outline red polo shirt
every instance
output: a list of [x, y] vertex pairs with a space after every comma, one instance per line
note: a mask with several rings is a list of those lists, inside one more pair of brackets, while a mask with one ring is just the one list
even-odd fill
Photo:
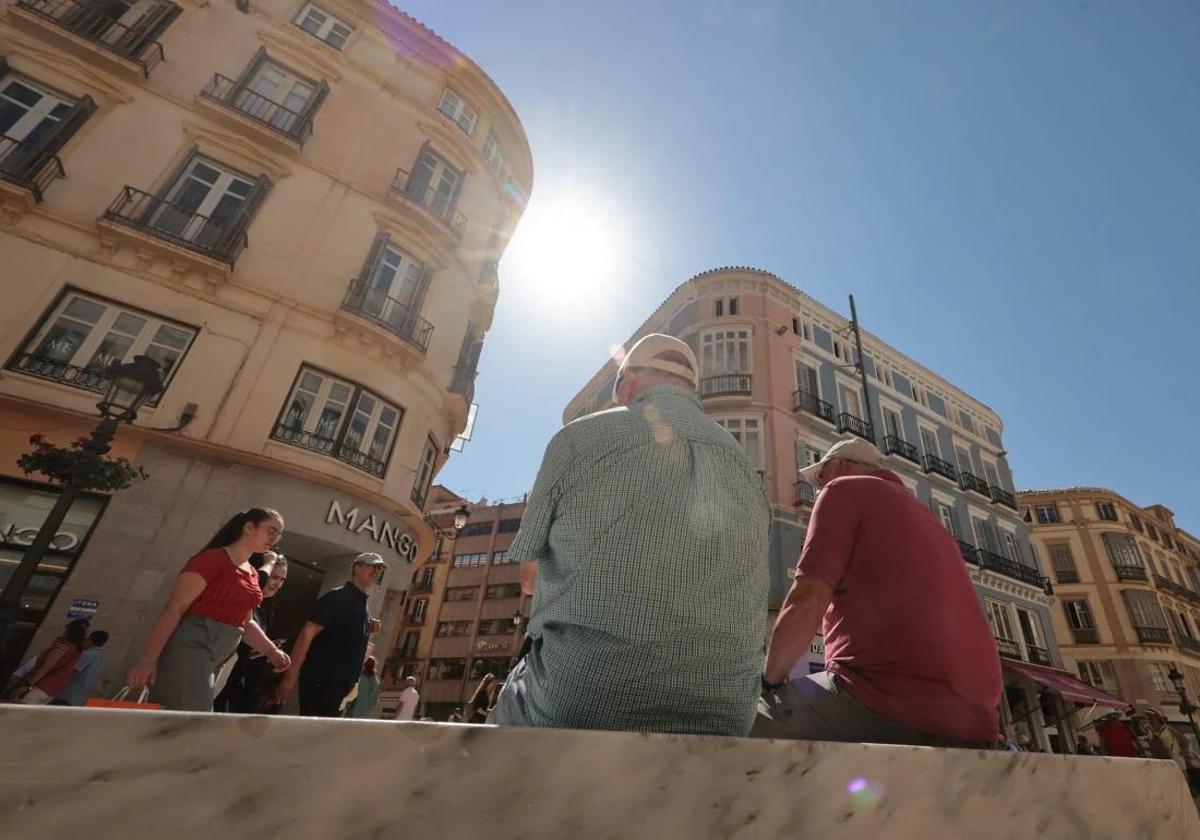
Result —
[[256, 570], [245, 571], [234, 564], [229, 555], [222, 547], [203, 551], [189, 560], [182, 571], [199, 574], [206, 582], [205, 588], [189, 607], [187, 615], [211, 618], [216, 621], [238, 627], [244, 626], [252, 610], [263, 601]]
[[848, 476], [832, 480], [817, 496], [796, 576], [816, 576], [835, 590], [823, 623], [826, 668], [838, 676], [856, 700], [887, 719], [925, 733], [963, 741], [993, 740], [999, 737], [998, 705], [1001, 689], [1001, 671], [996, 645], [954, 537], [893, 473], [882, 468], [869, 475]]

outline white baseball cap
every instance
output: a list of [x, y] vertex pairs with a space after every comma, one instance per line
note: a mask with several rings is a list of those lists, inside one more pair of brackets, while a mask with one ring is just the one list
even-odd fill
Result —
[[694, 387], [699, 386], [698, 364], [694, 353], [686, 343], [675, 337], [664, 334], [650, 334], [637, 341], [628, 351], [621, 362], [619, 373], [629, 368], [650, 368], [674, 375], [692, 382]]
[[817, 477], [822, 467], [829, 462], [836, 459], [846, 459], [869, 466], [878, 467], [883, 464], [883, 456], [876, 446], [870, 442], [857, 437], [851, 437], [838, 441], [832, 445], [819, 462], [799, 470], [800, 476], [809, 483], [815, 486]]

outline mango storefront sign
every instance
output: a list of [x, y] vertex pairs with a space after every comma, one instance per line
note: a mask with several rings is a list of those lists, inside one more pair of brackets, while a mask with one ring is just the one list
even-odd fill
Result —
[[368, 536], [385, 548], [389, 548], [410, 564], [414, 561], [417, 549], [417, 541], [402, 527], [372, 513], [364, 512], [357, 506], [351, 506], [340, 503], [337, 499], [332, 499], [325, 520], [327, 524], [340, 526], [357, 535]]

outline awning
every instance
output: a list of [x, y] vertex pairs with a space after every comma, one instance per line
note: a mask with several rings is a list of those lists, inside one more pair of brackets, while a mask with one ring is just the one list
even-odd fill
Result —
[[1027, 678], [1060, 695], [1063, 699], [1084, 704], [1095, 704], [1118, 710], [1127, 710], [1131, 708], [1130, 704], [1082, 681], [1065, 671], [1024, 663], [1018, 663], [1002, 660], [1004, 670]]

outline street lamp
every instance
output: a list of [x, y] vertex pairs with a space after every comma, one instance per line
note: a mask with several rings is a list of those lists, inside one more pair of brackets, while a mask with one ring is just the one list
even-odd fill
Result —
[[1178, 670], [1173, 662], [1167, 676], [1180, 696], [1179, 709], [1181, 713], [1188, 717], [1199, 746], [1200, 744], [1200, 729], [1194, 716], [1197, 707], [1190, 702], [1187, 694], [1184, 675]]
[[469, 511], [464, 502], [454, 513], [454, 530], [456, 535], [462, 531], [466, 524], [469, 517]]
[[[102, 399], [97, 405], [102, 418], [82, 448], [98, 457], [108, 454], [120, 422], [132, 423], [143, 403], [164, 389], [160, 364], [150, 357], [138, 355], [132, 362], [111, 365], [106, 372], [110, 382]], [[6, 681], [15, 663], [6, 656], [9, 637], [18, 615], [23, 594], [78, 495], [79, 487], [75, 478], [67, 477], [55, 504], [43, 522], [34, 540], [28, 547], [17, 568], [0, 593], [0, 676]]]

